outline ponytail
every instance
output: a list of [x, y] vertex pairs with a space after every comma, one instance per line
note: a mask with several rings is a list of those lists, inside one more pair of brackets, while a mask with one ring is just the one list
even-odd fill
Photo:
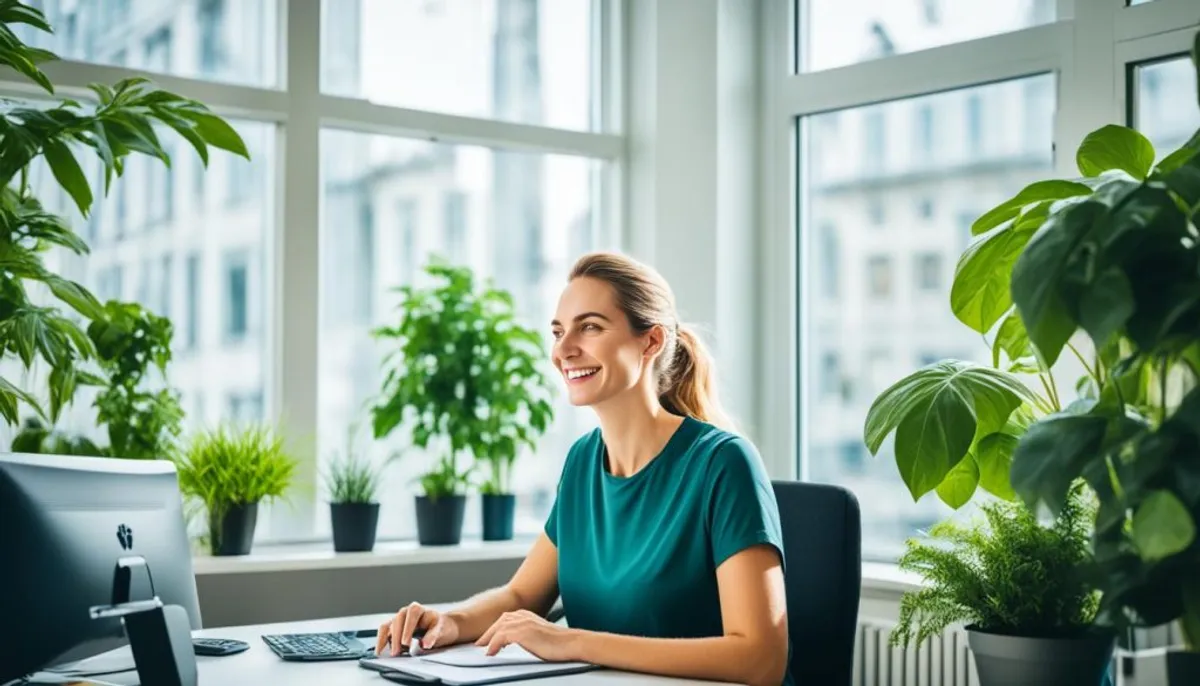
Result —
[[660, 378], [664, 388], [660, 396], [660, 402], [664, 408], [675, 414], [687, 416], [731, 431], [735, 430], [732, 421], [722, 409], [717, 399], [715, 372], [712, 357], [704, 343], [690, 328], [680, 324], [677, 329], [673, 355]]

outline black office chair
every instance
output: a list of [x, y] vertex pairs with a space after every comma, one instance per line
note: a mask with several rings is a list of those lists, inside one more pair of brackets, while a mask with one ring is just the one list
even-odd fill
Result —
[[792, 646], [790, 670], [794, 683], [827, 686], [849, 686], [852, 678], [853, 655], [861, 584], [861, 521], [858, 501], [847, 489], [830, 485], [788, 481], [772, 481], [781, 519], [785, 558], [785, 576], [789, 635]]

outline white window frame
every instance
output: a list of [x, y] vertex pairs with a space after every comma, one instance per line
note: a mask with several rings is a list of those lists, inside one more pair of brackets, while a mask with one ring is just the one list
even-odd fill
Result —
[[[278, 87], [245, 86], [165, 74], [149, 74], [158, 87], [201, 101], [222, 116], [265, 122], [278, 125], [272, 165], [273, 197], [264, 282], [268, 296], [266, 323], [264, 410], [267, 419], [280, 419], [288, 444], [300, 461], [295, 486], [298, 496], [283, 507], [271, 508], [269, 541], [313, 539], [318, 511], [316, 428], [318, 408], [319, 295], [319, 233], [321, 188], [319, 142], [322, 127], [359, 132], [525, 151], [571, 155], [607, 162], [594, 202], [603, 239], [626, 245], [622, 184], [625, 174], [623, 17], [626, 0], [593, 0], [593, 63], [598, 91], [593, 98], [598, 131], [579, 131], [384, 105], [360, 99], [323, 94], [320, 87], [321, 0], [275, 0], [278, 20]], [[145, 72], [125, 67], [64, 60], [42, 66], [56, 88], [56, 95], [84, 101], [95, 97], [86, 87], [93, 82], [112, 83]], [[7, 68], [0, 72], [0, 95], [19, 97], [46, 94]]]
[[809, 395], [805, 344], [808, 336], [807, 315], [800, 297], [802, 261], [810, 250], [808, 232], [797, 222], [808, 202], [798, 183], [798, 120], [810, 115], [1051, 72], [1056, 74], [1057, 97], [1053, 131], [1055, 144], [1054, 175], [1076, 176], [1074, 152], [1087, 133], [1109, 123], [1126, 124], [1129, 65], [1187, 52], [1200, 21], [1195, 0], [1159, 0], [1127, 8], [1125, 0], [1058, 0], [1056, 22], [1011, 32], [816, 72], [794, 73], [793, 37], [796, 25], [792, 0], [766, 3], [760, 25], [762, 92], [761, 204], [763, 245], [760, 290], [763, 299], [764, 327], [760, 351], [766, 361], [760, 381], [762, 407], [772, 409], [764, 414], [760, 445], [774, 478], [808, 478], [807, 456], [801, 454], [805, 429], [803, 408], [820, 400]]

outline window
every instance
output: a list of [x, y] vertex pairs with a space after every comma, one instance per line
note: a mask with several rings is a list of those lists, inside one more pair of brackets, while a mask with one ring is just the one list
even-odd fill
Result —
[[199, 304], [201, 278], [200, 263], [201, 257], [197, 254], [187, 255], [185, 278], [185, 316], [186, 320], [184, 349], [195, 349], [200, 339], [199, 325], [200, 303]]
[[840, 273], [839, 266], [840, 254], [836, 227], [830, 222], [823, 222], [819, 233], [820, 247], [820, 261], [823, 266], [821, 273], [821, 289], [826, 298], [838, 298]]
[[922, 103], [916, 110], [916, 133], [917, 149], [916, 154], [921, 158], [927, 158], [933, 154], [934, 148], [934, 111], [928, 103]]
[[972, 2], [961, 0], [933, 3], [928, 0], [917, 2], [898, 2], [894, 0], [860, 0], [850, 3], [839, 0], [799, 0], [796, 14], [798, 42], [797, 58], [801, 71], [819, 71], [878, 59], [893, 55], [957, 43], [1021, 29], [1054, 19], [1053, 3], [1039, 2]]
[[513, 2], [505, 0], [429, 3], [388, 0], [321, 0], [325, 23], [321, 44], [322, 58], [331, 62], [322, 75], [322, 91], [330, 94], [363, 98], [383, 104], [577, 130], [593, 130], [592, 6], [594, 0], [555, 0], [551, 2]]
[[446, 194], [444, 202], [444, 214], [446, 249], [447, 256], [452, 262], [459, 263], [465, 261], [466, 242], [467, 234], [465, 196], [461, 191], [453, 190]]
[[[145, 208], [144, 224], [149, 228], [169, 223], [173, 217], [174, 170], [157, 160], [145, 158], [136, 160], [145, 167], [145, 173], [149, 180], [149, 186], [144, 190]], [[179, 150], [174, 145], [167, 143], [164, 148], [174, 161], [179, 155]], [[164, 133], [159, 135], [165, 139], [168, 135]], [[189, 148], [188, 153], [193, 154]]]
[[934, 214], [934, 202], [932, 198], [928, 197], [923, 197], [918, 204], [918, 216], [922, 219], [931, 219]]
[[174, 273], [173, 269], [174, 255], [167, 253], [161, 257], [159, 279], [158, 300], [159, 304], [157, 310], [160, 315], [170, 319], [173, 311]]
[[227, 60], [223, 38], [225, 7], [225, 0], [200, 0], [197, 10], [197, 19], [200, 36], [199, 41], [199, 71], [201, 75], [211, 78], [223, 73]]
[[891, 296], [892, 290], [892, 265], [890, 257], [882, 255], [876, 255], [869, 258], [867, 267], [868, 283], [868, 292], [874, 298], [887, 298]]
[[[95, 0], [89, 3], [45, 3], [49, 5], [86, 5], [91, 11], [81, 11], [73, 15], [74, 21], [66, 23], [73, 37], [62, 38], [21, 26], [20, 35], [34, 45], [55, 51], [63, 58], [116, 66], [125, 65], [128, 53], [134, 56], [132, 66], [142, 71], [261, 87], [277, 87], [276, 45], [277, 7], [282, 4], [271, 0], [240, 0], [228, 3], [217, 0], [201, 0], [199, 4], [174, 0]], [[197, 48], [175, 52], [172, 38], [186, 38], [182, 30], [186, 25], [189, 33], [198, 25]], [[65, 19], [51, 10], [47, 18], [61, 32]], [[223, 35], [236, 35], [238, 40], [222, 42]], [[136, 63], [140, 53], [144, 61]], [[179, 36], [172, 35], [178, 26]]]
[[261, 391], [253, 391], [249, 392], [234, 392], [228, 396], [225, 416], [238, 423], [244, 423], [257, 422], [263, 420], [263, 399]]
[[[513, 295], [520, 321], [545, 334], [549, 350], [548, 326], [567, 270], [577, 255], [567, 251], [566, 235], [581, 221], [592, 217], [592, 181], [602, 170], [601, 164], [581, 157], [506, 151], [471, 145], [455, 145], [330, 129], [322, 131], [322, 232], [327, 236], [355, 236], [359, 227], [349, 225], [346, 216], [332, 214], [340, 196], [363, 198], [373, 209], [379, 280], [374, 286], [377, 305], [367, 326], [343, 323], [331, 315], [329, 299], [336, 298], [338, 285], [364, 269], [363, 256], [340, 251], [341, 261], [325, 264], [321, 286], [319, 382], [319, 419], [320, 455], [326, 455], [343, 444], [346, 426], [363, 419], [364, 403], [377, 396], [381, 386], [381, 356], [390, 351], [368, 335], [370, 327], [395, 324], [396, 286], [429, 284], [422, 270], [432, 256], [444, 253], [447, 223], [458, 223], [459, 207], [489, 208], [472, 217], [470, 249], [461, 259], [481, 279], [489, 278]], [[562, 461], [571, 443], [595, 422], [586, 410], [570, 407], [560, 396], [556, 419], [536, 455], [525, 455], [516, 462], [513, 483], [518, 492], [517, 532], [532, 533], [540, 530], [549, 507]], [[413, 490], [404, 486], [430, 465], [432, 457], [412, 448], [389, 469], [381, 507], [380, 537], [409, 537], [415, 534], [411, 513]], [[410, 444], [400, 428], [389, 437], [372, 445], [381, 455]], [[478, 533], [479, 516], [467, 513], [464, 536]]]
[[1200, 126], [1200, 110], [1197, 106], [1196, 73], [1190, 59], [1186, 55], [1175, 58], [1141, 64], [1134, 67], [1133, 92], [1133, 112], [1132, 125], [1139, 129], [1154, 145], [1158, 158], [1162, 158], [1181, 147]]
[[982, 102], [978, 93], [971, 93], [966, 99], [966, 133], [968, 156], [975, 157], [980, 155], [982, 151], [983, 135], [982, 112]]
[[864, 137], [864, 143], [863, 147], [864, 155], [863, 163], [866, 170], [875, 171], [882, 169], [886, 161], [886, 154], [884, 132], [884, 124], [882, 113], [877, 110], [871, 110], [863, 113]]
[[924, 253], [916, 256], [915, 262], [916, 284], [918, 291], [924, 291], [940, 292], [945, 289], [942, 280], [942, 255], [935, 253]]
[[246, 337], [249, 329], [249, 272], [248, 257], [243, 251], [236, 251], [226, 255], [224, 267], [225, 319], [225, 337], [228, 342], [239, 342]]
[[841, 386], [841, 376], [839, 358], [838, 353], [830, 351], [822, 354], [821, 377], [818, 383], [820, 390], [822, 396], [829, 396], [839, 394]]
[[870, 225], [877, 227], [882, 226], [885, 220], [885, 210], [883, 202], [878, 196], [872, 196], [867, 201], [867, 205], [868, 221]]
[[[853, 148], [856, 142], [846, 136], [801, 135], [802, 197], [807, 198], [807, 221], [837, 223], [841, 248], [838, 265], [861, 265], [863, 286], [844, 289], [831, 301], [821, 289], [802, 294], [802, 306], [809, 308], [806, 345], [812, 370], [825, 369], [827, 350], [850, 343], [858, 364], [844, 363], [841, 369], [855, 393], [842, 397], [826, 396], [823, 375], [801, 383], [813, 384], [810, 405], [800, 409], [808, 418], [801, 434], [800, 459], [810, 461], [808, 472], [854, 489], [863, 505], [863, 552], [867, 558], [894, 559], [915, 522], [932, 521], [950, 512], [934, 495], [913, 503], [898, 475], [888, 442], [876, 457], [859, 462], [847, 445], [862, 444], [862, 424], [870, 404], [885, 388], [912, 371], [917, 350], [925, 347], [967, 351], [986, 363], [991, 353], [978, 343], [978, 336], [955, 319], [949, 308], [950, 275], [946, 265], [955, 263], [978, 215], [974, 207], [960, 207], [953, 213], [934, 214], [931, 206], [972, 198], [988, 208], [1021, 189], [1026, 183], [1052, 175], [1049, 139], [1041, 142], [1042, 156], [1031, 163], [1018, 156], [999, 157], [1009, 163], [966, 168], [950, 156], [939, 156], [918, 175], [910, 174], [908, 160], [898, 158], [882, 177], [842, 165], [831, 151]], [[937, 121], [951, 121], [973, 95], [986, 102], [1021, 98], [1023, 81], [1009, 81], [841, 110], [842, 118], [872, 112], [888, 135], [911, 136], [905, 122], [916, 111], [928, 111]], [[979, 129], [988, 150], [1024, 149], [1018, 133], [1021, 118], [997, 118], [997, 126]], [[827, 270], [837, 268], [821, 255], [801, 264], [809, 283], [821, 284]], [[871, 228], [885, 204], [917, 206], [919, 211], [890, 213], [886, 233]], [[962, 128], [934, 129], [935, 146], [957, 147], [953, 136], [966, 136]], [[833, 112], [805, 116], [801, 132], [822, 130], [820, 121]], [[897, 279], [911, 268], [914, 287], [897, 289]], [[889, 148], [912, 155], [920, 147], [888, 142]], [[1042, 119], [1053, 121], [1053, 100], [1043, 102]], [[949, 23], [957, 3], [943, 3], [944, 23]], [[883, 305], [878, 316], [864, 317], [860, 313], [873, 304]], [[1027, 80], [1052, 80], [1051, 76], [1032, 76]], [[816, 465], [815, 460], [833, 460], [831, 464]], [[867, 222], [860, 218], [866, 207]]]

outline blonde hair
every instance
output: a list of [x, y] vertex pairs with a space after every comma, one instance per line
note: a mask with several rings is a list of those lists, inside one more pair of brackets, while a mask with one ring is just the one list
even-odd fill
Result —
[[734, 424], [717, 400], [715, 370], [712, 356], [699, 336], [689, 327], [679, 321], [674, 296], [667, 282], [656, 270], [623, 254], [611, 252], [593, 252], [580, 257], [571, 270], [569, 280], [587, 276], [605, 282], [613, 288], [618, 306], [623, 312], [636, 335], [644, 334], [656, 325], [662, 325], [666, 332], [664, 347], [655, 364], [659, 401], [668, 411], [712, 424], [728, 430], [734, 430]]

